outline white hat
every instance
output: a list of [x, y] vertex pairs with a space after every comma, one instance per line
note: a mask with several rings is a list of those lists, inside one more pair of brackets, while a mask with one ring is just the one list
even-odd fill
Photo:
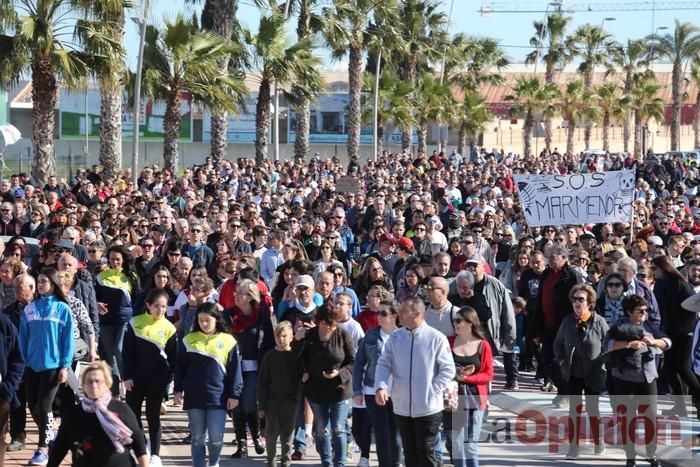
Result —
[[653, 244], [656, 246], [661, 246], [663, 245], [663, 241], [662, 240], [659, 236], [654, 235], [649, 237], [648, 236], [647, 243], [652, 244]]
[[308, 275], [301, 275], [296, 278], [294, 285], [294, 289], [300, 286], [302, 286], [306, 287], [310, 289], [314, 289], [315, 285], [312, 277]]
[[691, 296], [684, 300], [681, 305], [685, 310], [690, 311], [696, 313], [700, 313], [700, 293]]

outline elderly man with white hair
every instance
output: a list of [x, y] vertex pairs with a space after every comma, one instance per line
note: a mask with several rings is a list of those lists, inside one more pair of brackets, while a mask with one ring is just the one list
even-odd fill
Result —
[[623, 296], [637, 295], [645, 299], [648, 306], [648, 315], [647, 320], [656, 326], [661, 326], [661, 319], [659, 307], [655, 295], [647, 285], [636, 277], [638, 269], [638, 264], [634, 259], [627, 257], [623, 257], [617, 261], [617, 272], [622, 275], [624, 281], [626, 286]]

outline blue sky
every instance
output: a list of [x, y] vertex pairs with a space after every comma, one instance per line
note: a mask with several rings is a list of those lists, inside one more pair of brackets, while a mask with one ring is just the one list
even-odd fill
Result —
[[[519, 13], [515, 14], [495, 13], [483, 18], [477, 11], [484, 2], [480, 0], [454, 0], [454, 6], [450, 28], [450, 35], [461, 32], [498, 39], [513, 62], [521, 62], [526, 54], [530, 51], [529, 40], [533, 33], [533, 21], [543, 19], [545, 13]], [[572, 14], [572, 30], [579, 25], [587, 23], [600, 25], [605, 18], [615, 17], [615, 21], [606, 21], [604, 28], [622, 42], [630, 38], [640, 38], [653, 32], [651, 11], [606, 12], [589, 12]], [[164, 17], [171, 18], [179, 11], [186, 11], [188, 16], [199, 9], [185, 4], [185, 0], [151, 0], [152, 6], [150, 21], [156, 23]], [[700, 25], [700, 10], [682, 10], [680, 11], [656, 11], [654, 21], [655, 27], [667, 26], [669, 30], [660, 33], [669, 32], [674, 26], [674, 17]], [[254, 31], [259, 17], [258, 12], [250, 0], [239, 0], [239, 19], [245, 25]], [[127, 28], [127, 47], [130, 65], [135, 64], [138, 48], [136, 24], [131, 23]], [[533, 6], [543, 11], [549, 1], [521, 0], [498, 3], [510, 7]], [[568, 5], [587, 3], [579, 0], [564, 0], [564, 9]], [[442, 0], [443, 9], [447, 13], [450, 7], [450, 0]], [[339, 66], [330, 62], [327, 53], [321, 53], [329, 67]], [[608, 3], [624, 3], [621, 1], [612, 1]], [[640, 4], [651, 3], [640, 0]], [[658, 4], [669, 3], [658, 0]]]

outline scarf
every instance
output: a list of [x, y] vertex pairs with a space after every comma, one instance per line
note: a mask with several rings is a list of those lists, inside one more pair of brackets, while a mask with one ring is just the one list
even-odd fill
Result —
[[121, 421], [116, 413], [109, 411], [107, 406], [112, 399], [112, 394], [108, 391], [97, 400], [93, 400], [85, 396], [82, 400], [82, 409], [88, 413], [95, 413], [102, 428], [112, 442], [117, 452], [122, 454], [125, 450], [123, 445], [132, 443], [132, 437], [133, 432]]
[[592, 317], [592, 313], [590, 310], [586, 310], [577, 320], [577, 329], [580, 330], [584, 329], [591, 318]]
[[259, 311], [259, 307], [254, 307], [250, 315], [246, 315], [236, 306], [232, 318], [232, 334], [240, 334], [250, 327], [257, 323], [258, 319]]

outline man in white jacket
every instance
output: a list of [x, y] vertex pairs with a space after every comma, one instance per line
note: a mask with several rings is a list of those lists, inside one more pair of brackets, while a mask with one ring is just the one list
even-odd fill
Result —
[[404, 327], [393, 333], [386, 344], [377, 364], [375, 376], [376, 404], [383, 407], [389, 399], [388, 388], [391, 383], [391, 396], [398, 427], [402, 440], [406, 467], [438, 466], [435, 454], [436, 437], [442, 420], [443, 402], [443, 392], [449, 381], [455, 377], [455, 367], [446, 335], [424, 323], [425, 305], [420, 298], [407, 298], [401, 306], [399, 316]]

